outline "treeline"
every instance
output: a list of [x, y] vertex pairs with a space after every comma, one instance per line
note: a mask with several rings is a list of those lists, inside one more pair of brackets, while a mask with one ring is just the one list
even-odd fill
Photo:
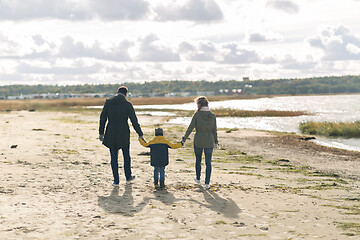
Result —
[[318, 77], [298, 79], [257, 80], [247, 81], [237, 81], [233, 80], [227, 81], [217, 81], [213, 82], [205, 81], [181, 81], [177, 80], [169, 81], [159, 81], [140, 83], [108, 84], [96, 84], [74, 85], [63, 86], [53, 85], [9, 85], [0, 87], [0, 96], [16, 96], [22, 94], [62, 93], [114, 93], [119, 86], [123, 85], [127, 86], [132, 93], [153, 93], [164, 94], [174, 92], [214, 91], [219, 94], [224, 93], [221, 89], [243, 89], [242, 93], [248, 95], [254, 94], [261, 95], [277, 95], [286, 94], [295, 95], [306, 94], [351, 93], [360, 93], [360, 76], [344, 76], [336, 77]]

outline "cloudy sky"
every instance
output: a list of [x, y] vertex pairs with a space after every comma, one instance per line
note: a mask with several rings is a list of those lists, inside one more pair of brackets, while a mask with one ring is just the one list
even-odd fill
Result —
[[206, 80], [210, 81], [235, 79], [240, 80], [244, 77], [255, 79], [269, 79], [337, 75], [360, 74], [360, 0], [186, 0], [25, 0], [0, 0], [0, 85], [17, 84], [86, 84], [156, 81], [161, 80]]

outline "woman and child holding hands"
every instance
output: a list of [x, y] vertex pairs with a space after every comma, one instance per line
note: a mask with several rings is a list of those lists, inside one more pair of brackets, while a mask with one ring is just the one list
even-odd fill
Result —
[[[159, 181], [161, 189], [165, 187], [165, 167], [169, 164], [168, 152], [168, 148], [181, 148], [195, 127], [196, 132], [194, 139], [194, 150], [196, 161], [195, 165], [196, 173], [194, 179], [196, 183], [200, 184], [202, 152], [205, 156], [206, 171], [205, 182], [205, 189], [210, 189], [211, 161], [213, 149], [216, 149], [218, 144], [216, 120], [216, 116], [210, 111], [207, 98], [203, 96], [195, 99], [197, 106], [197, 110], [193, 116], [190, 124], [181, 142], [173, 144], [164, 137], [163, 130], [160, 128], [155, 129], [155, 136], [151, 141], [146, 142], [139, 124], [132, 104], [126, 100], [128, 89], [125, 87], [120, 87], [117, 92], [117, 95], [106, 100], [100, 116], [99, 133], [99, 138], [110, 151], [112, 172], [114, 179], [113, 186], [119, 186], [118, 159], [118, 150], [122, 149], [124, 160], [124, 170], [127, 181], [131, 181], [136, 178], [131, 173], [131, 160], [129, 152], [130, 138], [130, 131], [128, 123], [128, 119], [130, 119], [135, 130], [139, 136], [139, 140], [142, 145], [151, 149], [151, 164], [154, 168], [154, 183], [155, 187], [159, 187]], [[108, 124], [104, 135], [105, 125], [108, 120]]]
[[218, 144], [216, 120], [216, 116], [211, 112], [208, 105], [208, 101], [206, 97], [200, 97], [196, 99], [198, 109], [193, 116], [190, 124], [181, 142], [173, 144], [166, 139], [163, 135], [163, 129], [159, 128], [155, 129], [155, 137], [150, 142], [146, 143], [143, 137], [139, 137], [140, 144], [146, 147], [150, 147], [151, 151], [151, 164], [154, 168], [154, 184], [156, 188], [159, 186], [159, 173], [160, 175], [160, 188], [165, 188], [165, 166], [167, 166], [169, 162], [168, 155], [168, 148], [176, 149], [182, 147], [194, 128], [196, 131], [194, 139], [194, 150], [196, 161], [195, 165], [196, 173], [194, 180], [196, 183], [200, 184], [202, 154], [204, 151], [205, 157], [206, 170], [205, 183], [205, 189], [210, 189], [210, 180], [212, 167], [211, 165], [212, 153], [214, 148], [216, 149]]

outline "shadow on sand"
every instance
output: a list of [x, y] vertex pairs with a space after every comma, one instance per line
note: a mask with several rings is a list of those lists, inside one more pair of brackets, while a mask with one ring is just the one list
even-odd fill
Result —
[[119, 187], [114, 187], [110, 195], [111, 196], [99, 196], [98, 199], [98, 205], [108, 213], [121, 214], [125, 216], [133, 216], [137, 213], [141, 211], [147, 204], [149, 200], [149, 198], [144, 198], [142, 202], [141, 202], [135, 206], [134, 204], [134, 200], [132, 194], [132, 184], [126, 184], [125, 186], [125, 190], [122, 196], [119, 196]]
[[189, 201], [191, 202], [207, 208], [228, 218], [238, 218], [239, 213], [241, 213], [241, 210], [233, 200], [229, 198], [223, 198], [214, 192], [210, 190], [206, 190], [202, 187], [199, 187], [201, 192], [203, 192], [206, 203], [200, 202], [196, 200], [189, 198], [176, 198], [173, 193], [169, 192], [167, 189], [155, 190], [153, 193], [155, 197], [145, 197], [141, 202], [134, 206], [134, 200], [132, 194], [132, 184], [126, 184], [124, 193], [120, 196], [119, 193], [119, 187], [114, 187], [110, 195], [108, 196], [98, 196], [98, 205], [108, 213], [121, 214], [125, 216], [133, 216], [142, 210], [148, 204], [150, 200], [154, 200], [159, 201], [168, 206], [181, 201]]
[[225, 217], [230, 218], [239, 218], [238, 214], [241, 213], [241, 210], [234, 201], [230, 198], [226, 198], [226, 199], [221, 197], [214, 192], [210, 190], [206, 190], [202, 187], [200, 187], [200, 188], [204, 195], [204, 198], [207, 203], [207, 204], [200, 203], [200, 205], [205, 207], [208, 208], [213, 211], [221, 214]]

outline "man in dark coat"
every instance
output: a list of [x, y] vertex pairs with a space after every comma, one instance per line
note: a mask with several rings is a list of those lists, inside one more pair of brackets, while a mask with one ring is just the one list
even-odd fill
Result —
[[[99, 137], [100, 141], [103, 141], [103, 144], [110, 149], [111, 161], [111, 166], [114, 179], [113, 186], [119, 186], [118, 159], [118, 152], [120, 148], [122, 150], [124, 161], [124, 169], [126, 180], [131, 181], [136, 177], [131, 174], [131, 160], [129, 151], [130, 147], [130, 131], [128, 123], [128, 119], [130, 119], [134, 129], [141, 139], [143, 137], [143, 133], [139, 124], [132, 104], [126, 100], [128, 89], [123, 86], [118, 89], [117, 95], [106, 100], [100, 116], [99, 133]], [[105, 133], [104, 133], [105, 125], [108, 120]]]

